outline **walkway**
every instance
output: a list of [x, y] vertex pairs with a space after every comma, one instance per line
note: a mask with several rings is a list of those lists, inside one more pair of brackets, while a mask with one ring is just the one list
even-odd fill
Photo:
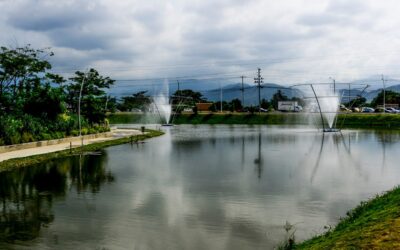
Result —
[[[70, 142], [65, 142], [67, 143], [63, 143], [47, 146], [43, 146], [32, 148], [13, 151], [4, 153], [0, 153], [0, 162], [11, 159], [31, 156], [60, 151], [70, 148]], [[137, 135], [142, 133], [138, 130], [132, 129], [117, 129], [110, 131], [114, 134], [110, 137], [96, 138], [91, 139], [87, 139], [83, 141], [84, 145], [113, 140], [119, 138]], [[72, 147], [78, 147], [81, 145], [81, 141], [72, 141]]]

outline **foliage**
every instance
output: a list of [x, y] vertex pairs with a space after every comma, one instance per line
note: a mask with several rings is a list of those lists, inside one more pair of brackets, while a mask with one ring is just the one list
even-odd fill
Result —
[[117, 109], [121, 111], [132, 111], [133, 109], [137, 109], [142, 111], [146, 110], [151, 103], [151, 99], [150, 98], [146, 93], [148, 91], [140, 91], [130, 96], [122, 97], [122, 102], [117, 104]]
[[[108, 129], [106, 124], [100, 130], [96, 124], [104, 124], [106, 104], [110, 98], [105, 95], [104, 88], [108, 88], [114, 81], [107, 77], [102, 77], [96, 70], [91, 69], [87, 77], [81, 72], [76, 72], [76, 76], [70, 79], [72, 82], [66, 88], [63, 84], [67, 81], [61, 76], [48, 72], [52, 67], [47, 58], [55, 55], [47, 49], [34, 49], [28, 45], [20, 48], [12, 49], [0, 47], [0, 145], [20, 143], [58, 138], [73, 135], [78, 128], [77, 103], [82, 79], [86, 80], [82, 93], [82, 126], [88, 133]], [[111, 100], [111, 109], [113, 107]]]
[[343, 105], [349, 108], [352, 107], [361, 107], [366, 105], [366, 98], [362, 97], [357, 97], [357, 98], [349, 102], [345, 103], [343, 103]]
[[286, 101], [290, 99], [285, 95], [283, 93], [281, 90], [278, 90], [273, 96], [271, 102], [271, 104], [276, 111], [278, 108], [278, 102], [281, 101]]
[[[385, 103], [388, 104], [400, 104], [400, 93], [399, 93], [392, 91], [389, 90], [385, 91]], [[377, 107], [379, 105], [383, 105], [383, 100], [384, 94], [383, 90], [372, 100], [371, 104], [373, 107]]]
[[184, 105], [188, 105], [193, 106], [197, 103], [207, 102], [206, 101], [206, 100], [202, 95], [200, 92], [198, 92], [188, 89], [184, 89], [186, 90], [178, 90], [173, 94], [172, 98], [172, 104], [175, 105], [179, 105], [177, 104]]
[[108, 98], [106, 94], [105, 89], [107, 89], [116, 82], [108, 77], [104, 77], [99, 74], [98, 71], [92, 68], [87, 74], [79, 71], [75, 72], [75, 76], [70, 78], [71, 82], [67, 87], [67, 102], [70, 108], [74, 113], [78, 113], [79, 99], [81, 95], [81, 115], [85, 116], [88, 120], [90, 124], [103, 123], [105, 118], [106, 108], [105, 106]]

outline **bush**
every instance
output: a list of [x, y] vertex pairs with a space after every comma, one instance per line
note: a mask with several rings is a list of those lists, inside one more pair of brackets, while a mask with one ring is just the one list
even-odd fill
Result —
[[21, 140], [22, 143], [32, 142], [36, 140], [35, 139], [31, 133], [25, 131], [25, 132], [22, 133]]

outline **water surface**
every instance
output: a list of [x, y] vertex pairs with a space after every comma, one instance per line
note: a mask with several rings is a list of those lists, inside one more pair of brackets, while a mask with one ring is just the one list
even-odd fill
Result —
[[325, 134], [306, 127], [258, 126], [195, 126], [183, 125], [167, 128], [165, 136], [152, 139], [142, 144], [128, 144], [111, 147], [93, 154], [79, 155], [53, 161], [38, 166], [0, 173], [0, 249], [11, 249], [270, 249], [282, 242], [286, 235], [284, 228], [286, 222], [294, 225], [296, 240], [302, 240], [324, 231], [325, 226], [334, 226], [345, 213], [360, 202], [399, 184], [400, 170], [397, 163], [400, 134], [377, 131], [345, 131], [341, 134], [337, 133]]

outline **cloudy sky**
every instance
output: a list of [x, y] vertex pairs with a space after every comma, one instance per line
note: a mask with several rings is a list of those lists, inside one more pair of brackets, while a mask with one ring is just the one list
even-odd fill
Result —
[[51, 47], [56, 55], [52, 59], [55, 71], [65, 74], [92, 67], [117, 79], [196, 77], [200, 78], [249, 76], [254, 77], [257, 67], [261, 68], [266, 82], [289, 83], [320, 81], [330, 82], [330, 76], [341, 82], [370, 77], [379, 79], [381, 73], [390, 78], [399, 77], [400, 35], [400, 4], [395, 0], [282, 0], [278, 1], [268, 0], [171, 0], [140, 1], [132, 0], [94, 0], [90, 1], [74, 0], [0, 0], [0, 45], [13, 47], [31, 44], [36, 48]]

